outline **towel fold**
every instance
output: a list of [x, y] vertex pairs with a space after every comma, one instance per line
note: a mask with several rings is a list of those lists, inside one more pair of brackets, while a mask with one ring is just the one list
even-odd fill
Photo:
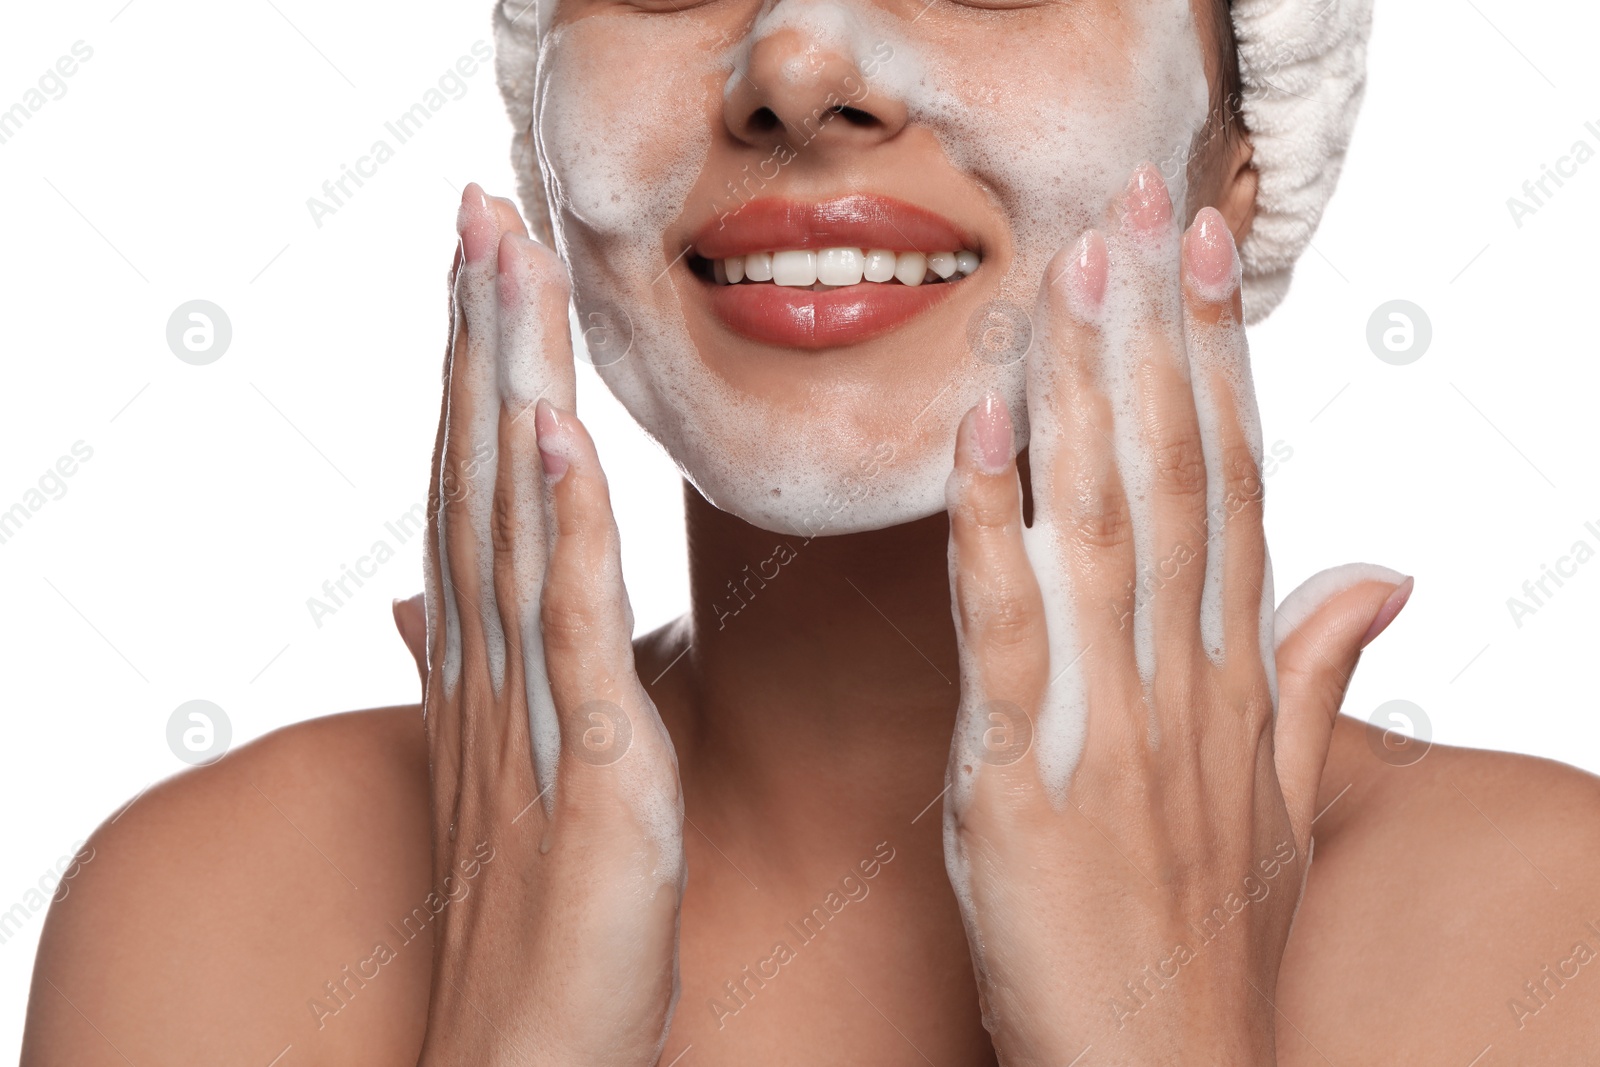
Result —
[[1372, 0], [1235, 0], [1232, 5], [1242, 81], [1242, 112], [1252, 145], [1259, 182], [1255, 220], [1241, 248], [1245, 322], [1258, 323], [1279, 304], [1287, 292], [1295, 263], [1307, 248], [1337, 183], [1365, 89], [1367, 45], [1371, 26]]

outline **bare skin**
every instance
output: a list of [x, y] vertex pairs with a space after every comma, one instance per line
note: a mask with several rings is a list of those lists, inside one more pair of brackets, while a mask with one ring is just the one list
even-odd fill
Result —
[[[807, 616], [821, 602], [842, 600], [848, 576], [895, 618], [948, 676], [956, 668], [948, 614], [910, 610], [944, 567], [942, 519], [914, 531], [923, 549], [915, 560], [882, 536], [800, 557], [793, 582], [770, 585], [736, 647], [711, 636], [649, 688], [677, 744], [689, 819], [681, 995], [667, 1060], [692, 1044], [683, 1064], [863, 1062], [948, 1064], [992, 1062], [934, 812], [912, 821], [940, 790], [955, 702], [933, 669], [890, 628], [858, 615]], [[265, 1064], [290, 1045], [283, 1063], [391, 1066], [416, 1062], [427, 1014], [432, 928], [404, 947], [392, 928], [430, 892], [429, 779], [418, 707], [358, 712], [294, 725], [153, 789], [90, 840], [96, 854], [47, 921], [32, 991], [24, 1064]], [[1375, 758], [1366, 724], [1340, 718], [1320, 790], [1315, 861], [1279, 979], [1279, 1063], [1465, 1064], [1490, 1044], [1482, 1063], [1577, 1064], [1594, 1046], [1600, 996], [1585, 967], [1519, 1030], [1506, 1001], [1569, 955], [1600, 907], [1600, 782], [1569, 767], [1526, 757], [1434, 747], [1416, 766], [1394, 767]], [[869, 892], [720, 1028], [707, 1003], [758, 958], [882, 840], [896, 850]], [[836, 688], [773, 686], [767, 712], [732, 736], [691, 711], [692, 693], [716, 693], [745, 671], [841, 679]], [[690, 507], [696, 579], [769, 548], [765, 536], [701, 505]], [[686, 627], [678, 624], [636, 643], [640, 677], [654, 679], [681, 653]], [[398, 952], [363, 989], [342, 976], [383, 940]], [[319, 1020], [308, 1004], [343, 979], [346, 1005]], [[746, 658], [761, 632], [786, 634], [756, 663]], [[1367, 611], [1360, 588], [1334, 610]]]
[[[950, 515], [804, 545], [728, 619], [726, 589], [784, 541], [688, 496], [692, 616], [630, 645], [604, 481], [571, 406], [571, 354], [546, 345], [534, 387], [484, 392], [498, 359], [470, 284], [458, 287], [439, 468], [471, 467], [475, 416], [499, 417], [497, 507], [436, 477], [429, 606], [400, 605], [396, 619], [423, 672], [425, 705], [356, 713], [290, 727], [151, 791], [105, 826], [42, 934], [23, 1063], [605, 1064], [884, 1063], [1573, 1063], [1592, 1047], [1599, 995], [1583, 977], [1600, 934], [1595, 779], [1552, 763], [1437, 748], [1402, 768], [1364, 725], [1335, 716], [1363, 645], [1393, 618], [1395, 585], [1365, 581], [1323, 605], [1277, 648], [1280, 712], [1275, 721], [1248, 624], [1260, 590], [1258, 498], [1228, 542], [1229, 656], [1214, 674], [1197, 654], [1198, 567], [1156, 597], [1158, 663], [1184, 665], [1185, 685], [1159, 668], [1153, 694], [1126, 682], [1132, 647], [1113, 627], [1090, 666], [1096, 694], [1072, 810], [1043, 803], [1035, 754], [977, 771], [971, 797], [954, 788], [972, 768], [950, 758], [964, 696], [1005, 697], [1036, 715], [1044, 657], [1040, 595], [1018, 546], [1022, 496], [1010, 455], [983, 469], [979, 408], [966, 414], [954, 457]], [[549, 253], [528, 243], [514, 209], [469, 191], [458, 270], [561, 323], [567, 302]], [[1220, 249], [1248, 230], [1255, 186], [1245, 140], [1210, 161], [1195, 186]], [[562, 736], [559, 788], [550, 804], [523, 705], [523, 632], [538, 637]], [[615, 765], [573, 751], [594, 697], [626, 708], [636, 742]], [[1109, 485], [1087, 474], [1033, 488], [1036, 516], [1069, 505], [1078, 484], [1100, 508], [1078, 532], [1126, 530]], [[1165, 943], [1135, 916], [1220, 920], [1194, 959], [1158, 981]], [[1126, 538], [1089, 536], [1069, 563], [1114, 594], [1130, 571]], [[964, 927], [941, 819], [952, 804], [959, 840], [986, 864]], [[1149, 426], [1169, 430], [1195, 418], [1195, 401], [1154, 366]], [[1237, 291], [1202, 298], [1187, 286], [1185, 310], [1204, 324], [1237, 323]], [[1040, 445], [1035, 462], [1093, 465], [1093, 440]], [[641, 788], [667, 802], [667, 833], [646, 833], [636, 803]], [[1048, 356], [1068, 364], [1096, 348], [1082, 328]], [[1181, 478], [1171, 516], [1204, 502], [1203, 485]], [[1149, 713], [1169, 743], [1118, 731]], [[1053, 401], [1030, 381], [1030, 404], [1094, 399], [1089, 388]], [[1255, 845], [1283, 842], [1269, 875]]]

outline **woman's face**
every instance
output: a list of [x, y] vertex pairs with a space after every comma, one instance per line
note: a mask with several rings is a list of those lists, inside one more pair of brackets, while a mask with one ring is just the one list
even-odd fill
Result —
[[809, 537], [883, 527], [941, 511], [957, 421], [988, 389], [1000, 389], [1025, 435], [1022, 365], [1035, 329], [1036, 295], [1051, 255], [1109, 217], [1111, 202], [1140, 162], [1159, 166], [1183, 212], [1189, 151], [1206, 122], [1209, 98], [1202, 48], [1189, 0], [1075, 0], [1024, 5], [943, 0], [562, 0], [544, 11], [533, 127], [560, 250], [571, 267], [578, 313], [597, 367], [609, 386], [711, 503], [761, 527]]

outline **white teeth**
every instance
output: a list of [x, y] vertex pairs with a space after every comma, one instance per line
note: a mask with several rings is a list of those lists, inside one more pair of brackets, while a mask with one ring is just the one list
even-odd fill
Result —
[[817, 282], [817, 253], [808, 250], [773, 252], [772, 261], [773, 282], [780, 286], [801, 287], [809, 287]]
[[864, 263], [863, 276], [866, 281], [877, 283], [888, 282], [894, 278], [897, 257], [894, 251], [882, 249], [875, 249], [867, 252]]
[[922, 284], [927, 271], [927, 257], [917, 252], [907, 252], [898, 254], [896, 264], [895, 277], [903, 284], [910, 286], [917, 286]]
[[864, 257], [860, 249], [853, 248], [832, 248], [822, 250], [817, 254], [817, 281], [827, 285], [838, 286], [855, 285], [863, 279]]
[[743, 257], [745, 278], [753, 282], [768, 282], [773, 279], [772, 256], [771, 252], [757, 252]]
[[865, 281], [880, 284], [897, 281], [908, 287], [975, 274], [982, 260], [974, 251], [920, 253], [848, 247], [836, 247], [818, 250], [789, 250], [753, 253], [711, 261], [713, 277], [719, 286], [748, 282], [772, 282], [781, 286], [802, 288], [851, 286]]

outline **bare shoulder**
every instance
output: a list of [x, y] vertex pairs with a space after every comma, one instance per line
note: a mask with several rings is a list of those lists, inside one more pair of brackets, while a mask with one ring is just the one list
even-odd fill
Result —
[[[68, 894], [54, 902], [43, 931], [31, 992], [22, 1061], [25, 1065], [232, 1062], [268, 1064], [289, 1048], [284, 1064], [415, 1062], [427, 997], [432, 930], [408, 918], [427, 895], [430, 870], [426, 745], [415, 706], [348, 713], [295, 724], [233, 751], [216, 764], [186, 772], [149, 790], [94, 832]], [[381, 943], [393, 958], [372, 962]]]
[[1600, 1036], [1600, 779], [1564, 764], [1526, 756], [1437, 746], [1400, 755], [1383, 746], [1381, 735], [1359, 720], [1341, 719], [1326, 772], [1310, 880], [1284, 969], [1295, 978], [1279, 1004], [1290, 1018], [1317, 1020], [1293, 1040], [1318, 1046], [1307, 1062], [1342, 1051], [1356, 1063], [1382, 1049], [1388, 1063], [1470, 1062], [1483, 1052], [1482, 1067], [1497, 1063], [1560, 1064], [1583, 1062]]

